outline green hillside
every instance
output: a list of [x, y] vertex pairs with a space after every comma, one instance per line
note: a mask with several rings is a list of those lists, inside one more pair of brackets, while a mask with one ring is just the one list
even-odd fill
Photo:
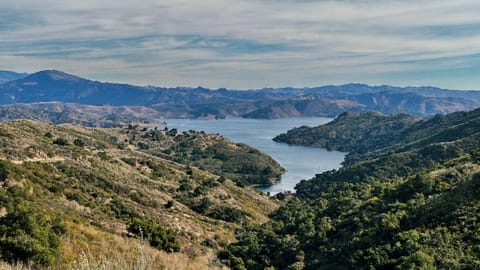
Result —
[[327, 124], [315, 127], [308, 127], [304, 126], [290, 130], [286, 133], [275, 136], [274, 141], [297, 145], [316, 146], [333, 150], [348, 152], [354, 151], [359, 153], [373, 150], [364, 146], [379, 147], [379, 143], [382, 144], [386, 142], [390, 143], [390, 137], [395, 135], [400, 131], [420, 120], [416, 118], [405, 114], [390, 116], [370, 112], [358, 115], [351, 112], [344, 112], [335, 119]]
[[[193, 131], [180, 133], [175, 130], [159, 130], [130, 126], [122, 128], [97, 129], [70, 125], [54, 125], [22, 120], [0, 123], [0, 258], [6, 262], [18, 261], [29, 264], [35, 269], [45, 267], [64, 269], [161, 269], [168, 266], [177, 269], [196, 269], [219, 268], [220, 264], [215, 260], [214, 251], [234, 240], [234, 231], [243, 223], [257, 224], [268, 220], [267, 214], [277, 208], [278, 203], [246, 185], [275, 182], [283, 169], [269, 157], [247, 146], [231, 142], [218, 135], [210, 135]], [[135, 263], [144, 264], [144, 268], [137, 267]], [[95, 267], [108, 264], [106, 268]]]
[[[238, 242], [230, 245], [218, 255], [234, 269], [262, 269], [270, 267], [277, 269], [478, 269], [480, 265], [480, 227], [478, 222], [480, 215], [480, 130], [478, 110], [435, 117], [431, 119], [403, 124], [403, 129], [394, 128], [394, 118], [372, 115], [344, 115], [333, 122], [322, 127], [313, 128], [327, 134], [348, 134], [343, 140], [347, 142], [351, 139], [356, 141], [343, 150], [350, 151], [348, 164], [341, 169], [320, 174], [311, 179], [297, 184], [295, 196], [287, 197], [288, 203], [270, 215], [272, 220], [261, 225], [246, 226], [238, 236]], [[322, 139], [328, 145], [341, 144], [336, 136], [329, 138], [326, 134]], [[291, 140], [309, 138], [304, 133], [297, 137], [291, 134]], [[406, 116], [395, 116], [402, 119], [413, 119]], [[383, 124], [385, 124], [385, 133], [380, 131]]]

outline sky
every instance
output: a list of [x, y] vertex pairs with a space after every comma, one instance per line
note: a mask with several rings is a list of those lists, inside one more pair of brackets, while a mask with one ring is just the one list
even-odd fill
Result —
[[57, 69], [93, 80], [172, 87], [179, 86], [246, 89], [270, 87], [308, 87], [332, 84], [363, 83], [374, 85], [418, 86], [427, 85], [453, 89], [480, 89], [480, 1], [476, 0], [330, 0], [141, 0], [137, 1], [111, 0], [19, 0], [11, 1], [1, 0], [0, 5], [0, 69], [21, 72], [34, 72], [46, 69]]

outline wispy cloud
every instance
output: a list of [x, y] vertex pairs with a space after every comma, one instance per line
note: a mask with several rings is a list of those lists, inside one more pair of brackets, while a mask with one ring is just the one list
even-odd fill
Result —
[[216, 0], [194, 1], [185, 0], [103, 1], [18, 0], [0, 2], [0, 68], [29, 72], [44, 68], [58, 68], [97, 80], [111, 80], [142, 84], [248, 88], [271, 86], [306, 86], [357, 81], [375, 84], [392, 84], [409, 85], [428, 84], [456, 88], [480, 88], [477, 59], [480, 54], [480, 2], [475, 0], [421, 0], [417, 1], [371, 0], [352, 1], [348, 0], [302, 0]]

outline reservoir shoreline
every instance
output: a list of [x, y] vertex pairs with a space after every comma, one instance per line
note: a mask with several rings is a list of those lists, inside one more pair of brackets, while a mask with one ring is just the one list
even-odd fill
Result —
[[279, 192], [294, 192], [294, 186], [303, 179], [311, 179], [315, 174], [334, 169], [340, 168], [346, 153], [335, 151], [328, 151], [322, 148], [291, 145], [275, 142], [271, 139], [277, 135], [295, 127], [305, 126], [316, 126], [327, 123], [332, 120], [331, 118], [317, 117], [299, 117], [297, 118], [275, 119], [271, 120], [261, 119], [231, 118], [211, 120], [185, 119], [157, 119], [166, 123], [167, 128], [175, 128], [180, 131], [186, 131], [190, 130], [203, 131], [216, 134], [217, 133], [237, 143], [243, 143], [253, 147], [269, 155], [279, 163], [286, 171], [282, 176], [279, 183], [266, 187], [254, 187], [266, 193], [275, 194]]

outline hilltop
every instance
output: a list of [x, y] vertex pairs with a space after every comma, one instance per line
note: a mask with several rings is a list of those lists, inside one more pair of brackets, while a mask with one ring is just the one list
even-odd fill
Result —
[[108, 129], [88, 128], [72, 124], [54, 125], [26, 120], [0, 123], [0, 235], [0, 256], [7, 262], [19, 260], [39, 266], [58, 265], [71, 266], [84, 259], [100, 262], [122, 263], [130, 268], [142, 256], [147, 256], [151, 270], [165, 267], [203, 269], [220, 267], [215, 261], [214, 251], [234, 240], [234, 231], [243, 223], [256, 223], [268, 221], [267, 215], [278, 207], [278, 203], [247, 185], [275, 183], [283, 169], [269, 157], [245, 145], [234, 143], [218, 135], [192, 131], [181, 133], [174, 129], [148, 129], [133, 125]]

